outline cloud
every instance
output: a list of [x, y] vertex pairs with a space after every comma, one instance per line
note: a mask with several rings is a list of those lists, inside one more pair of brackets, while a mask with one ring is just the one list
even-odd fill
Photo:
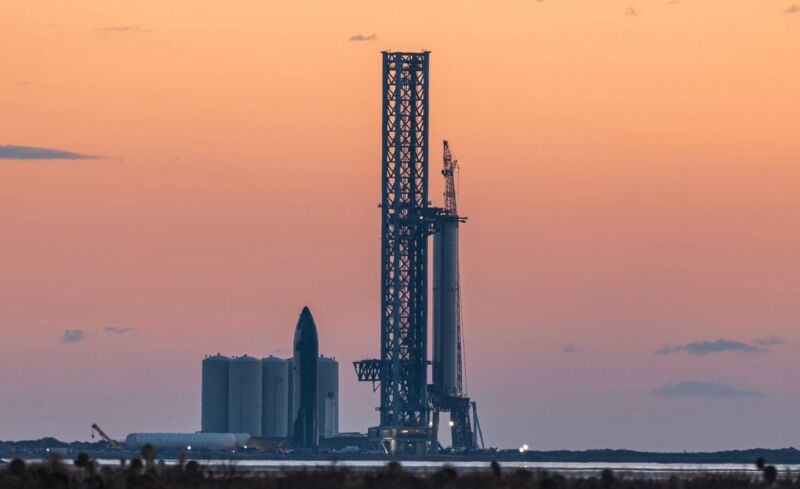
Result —
[[566, 353], [575, 353], [577, 352], [577, 348], [572, 344], [568, 344], [563, 347], [563, 352]]
[[117, 334], [123, 334], [130, 333], [134, 331], [134, 328], [130, 327], [122, 327], [108, 326], [103, 329], [104, 333]]
[[373, 41], [377, 40], [377, 36], [373, 32], [373, 34], [366, 36], [362, 34], [358, 34], [354, 35], [349, 38], [349, 41], [359, 42], [364, 41]]
[[787, 343], [787, 341], [783, 339], [779, 338], [775, 336], [770, 337], [765, 339], [755, 339], [751, 342], [755, 345], [758, 345], [764, 347], [770, 347], [783, 345]]
[[154, 32], [150, 29], [141, 26], [135, 25], [113, 25], [109, 26], [95, 29], [97, 31], [108, 33], [149, 33]]
[[761, 353], [770, 351], [761, 347], [737, 341], [735, 341], [721, 339], [713, 342], [707, 341], [698, 341], [680, 345], [666, 345], [655, 352], [658, 354], [670, 354], [684, 352], [697, 356], [701, 356], [709, 354], [724, 352], [757, 353]]
[[0, 147], [0, 160], [70, 160], [96, 159], [96, 156], [79, 154], [73, 152], [55, 149], [22, 146], [6, 145]]
[[757, 398], [766, 397], [766, 394], [760, 391], [740, 388], [724, 383], [696, 381], [686, 381], [673, 384], [669, 384], [655, 389], [651, 392], [655, 397], [672, 398], [683, 398], [687, 397], [721, 399], [750, 398]]
[[62, 343], [74, 343], [86, 340], [87, 336], [83, 330], [75, 329], [68, 329], [63, 333], [62, 340], [61, 338]]
[[794, 4], [786, 8], [783, 12], [786, 14], [792, 14], [800, 12], [800, 5], [798, 4]]

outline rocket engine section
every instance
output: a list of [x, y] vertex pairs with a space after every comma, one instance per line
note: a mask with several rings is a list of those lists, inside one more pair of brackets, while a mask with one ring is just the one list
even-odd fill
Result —
[[433, 236], [434, 253], [433, 263], [433, 383], [440, 396], [457, 396], [462, 394], [460, 367], [459, 335], [460, 327], [459, 254], [459, 216], [449, 215], [440, 217], [440, 231]]

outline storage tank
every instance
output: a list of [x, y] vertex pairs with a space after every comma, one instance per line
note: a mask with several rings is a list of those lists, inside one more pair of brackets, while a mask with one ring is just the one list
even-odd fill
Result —
[[293, 360], [291, 357], [286, 360], [288, 371], [288, 388], [287, 411], [287, 437], [293, 437], [293, 429], [294, 419], [296, 419], [296, 411], [294, 401], [294, 392], [293, 369]]
[[262, 359], [262, 424], [262, 437], [286, 437], [288, 424], [288, 366], [285, 360], [271, 356]]
[[228, 390], [230, 358], [219, 354], [212, 356], [208, 356], [202, 361], [201, 432], [226, 433], [228, 429]]
[[172, 449], [189, 450], [202, 448], [212, 450], [231, 450], [237, 447], [236, 435], [229, 433], [131, 433], [126, 437], [125, 444], [127, 448], [138, 448], [146, 444], [151, 444], [157, 449]]
[[320, 436], [328, 438], [336, 436], [338, 432], [339, 378], [339, 366], [337, 361], [331, 357], [320, 356], [318, 363], [318, 394], [317, 398], [318, 406], [318, 424]]
[[433, 281], [433, 385], [436, 392], [443, 396], [462, 395], [458, 370], [460, 361], [458, 348], [460, 324], [459, 257], [459, 216], [443, 216], [438, 233], [434, 234]]
[[261, 436], [262, 404], [262, 370], [261, 363], [258, 359], [246, 355], [232, 359], [229, 365], [228, 400], [228, 432], [246, 433], [252, 436]]

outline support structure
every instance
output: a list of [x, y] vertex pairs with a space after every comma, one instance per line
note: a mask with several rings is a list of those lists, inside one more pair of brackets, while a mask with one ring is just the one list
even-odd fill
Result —
[[382, 118], [381, 335], [381, 360], [366, 360], [355, 364], [359, 380], [371, 382], [380, 388], [380, 424], [375, 434], [381, 439], [387, 451], [394, 453], [425, 453], [430, 442], [430, 417], [427, 380], [428, 352], [428, 237], [436, 231], [438, 210], [429, 206], [428, 191], [429, 52], [383, 52]]

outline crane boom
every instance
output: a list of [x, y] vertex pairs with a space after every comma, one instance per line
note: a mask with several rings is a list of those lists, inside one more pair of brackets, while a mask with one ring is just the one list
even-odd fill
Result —
[[92, 433], [92, 437], [94, 437], [94, 432], [97, 432], [100, 437], [108, 444], [109, 448], [114, 449], [121, 449], [121, 444], [115, 440], [114, 440], [107, 435], [104, 430], [103, 430], [95, 423], [91, 425]]

